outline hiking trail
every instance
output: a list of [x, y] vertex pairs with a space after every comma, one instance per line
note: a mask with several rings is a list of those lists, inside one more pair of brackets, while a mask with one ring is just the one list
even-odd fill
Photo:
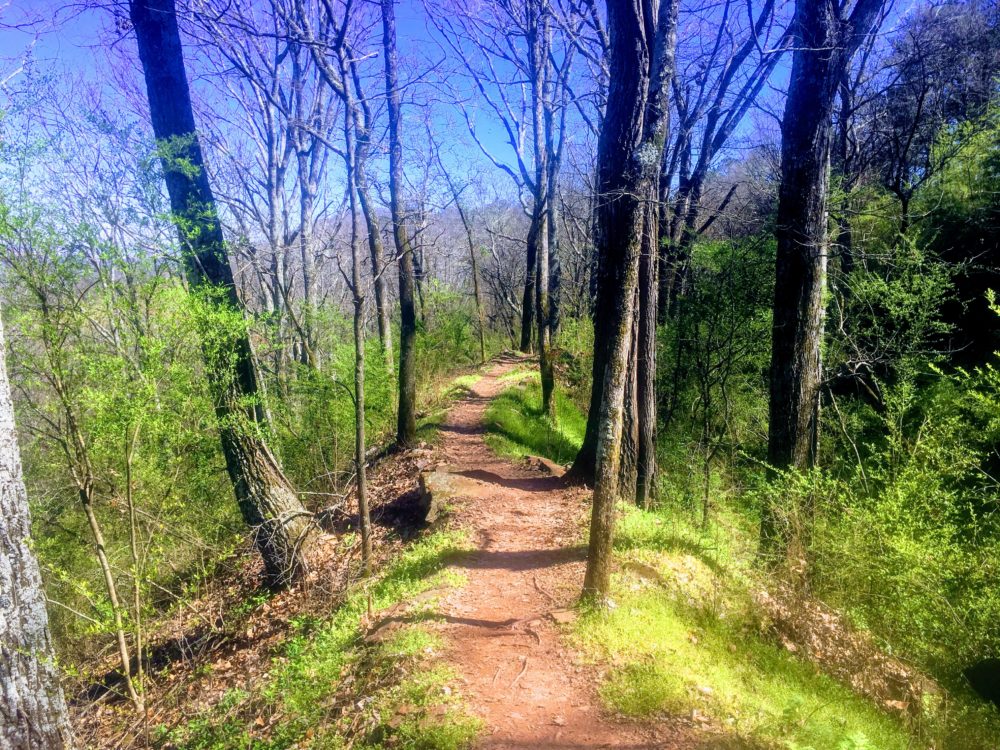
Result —
[[502, 376], [530, 359], [506, 356], [493, 365], [451, 409], [440, 431], [446, 464], [438, 469], [454, 477], [452, 512], [457, 524], [468, 532], [475, 550], [451, 564], [466, 574], [468, 583], [448, 594], [441, 603], [447, 659], [458, 672], [470, 710], [486, 723], [479, 747], [500, 750], [531, 748], [680, 748], [690, 745], [677, 727], [641, 725], [617, 720], [600, 705], [597, 670], [581, 663], [561, 634], [559, 622], [571, 622], [582, 585], [586, 553], [580, 526], [590, 501], [590, 492], [525, 461], [517, 462], [496, 456], [485, 443], [483, 417], [490, 400], [504, 389]]

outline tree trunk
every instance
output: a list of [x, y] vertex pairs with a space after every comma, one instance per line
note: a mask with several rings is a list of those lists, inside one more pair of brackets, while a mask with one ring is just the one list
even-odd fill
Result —
[[398, 82], [394, 0], [381, 0], [384, 58], [389, 127], [390, 185], [390, 204], [399, 273], [399, 291], [401, 314], [399, 374], [399, 391], [396, 441], [399, 446], [411, 445], [416, 437], [415, 403], [416, 399], [415, 366], [416, 325], [414, 262], [402, 208], [401, 193], [403, 185], [400, 94]]
[[558, 231], [559, 221], [558, 198], [556, 194], [556, 183], [550, 175], [549, 185], [548, 240], [549, 275], [548, 291], [549, 297], [548, 304], [549, 308], [550, 332], [553, 337], [558, 337], [562, 318], [562, 275], [561, 262], [559, 256], [559, 235]]
[[[185, 267], [194, 289], [207, 307], [229, 320], [228, 311], [243, 312], [226, 251], [222, 229], [196, 131], [173, 0], [132, 0], [130, 8], [143, 68], [152, 121], [171, 204], [178, 230]], [[311, 519], [262, 436], [264, 427], [259, 385], [249, 334], [243, 329], [233, 332], [220, 331], [212, 326], [201, 332], [207, 372], [215, 397], [222, 447], [228, 471], [243, 518], [254, 531], [255, 542], [263, 558], [267, 578], [273, 586], [287, 585], [304, 571], [304, 547], [311, 529]]]
[[553, 421], [556, 417], [554, 394], [554, 372], [550, 348], [551, 342], [550, 277], [549, 273], [550, 253], [550, 175], [550, 135], [552, 126], [550, 113], [545, 112], [550, 86], [548, 80], [550, 32], [548, 11], [539, 3], [533, 1], [530, 5], [531, 20], [528, 31], [528, 67], [532, 74], [532, 120], [534, 139], [535, 183], [535, 204], [529, 244], [534, 246], [537, 268], [535, 296], [540, 375], [542, 396], [542, 411]]
[[538, 342], [540, 374], [542, 397], [542, 412], [552, 420], [556, 420], [556, 412], [554, 396], [555, 381], [551, 349], [551, 321], [549, 305], [549, 263], [547, 216], [543, 216], [538, 230], [541, 240], [537, 253], [538, 267], [536, 299], [537, 303], [536, 319], [538, 323]]
[[[861, 39], [871, 27], [882, 0], [859, 0], [849, 19], [841, 18], [839, 4], [833, 0], [796, 0], [792, 46], [794, 50], [789, 90], [782, 125], [781, 183], [775, 233], [777, 240], [776, 277], [770, 374], [770, 413], [767, 461], [777, 470], [805, 470], [814, 465], [817, 457], [822, 374], [820, 356], [824, 314], [823, 295], [827, 263], [827, 201], [832, 133], [832, 114], [837, 88], [844, 69]], [[761, 551], [769, 555], [782, 550], [788, 538], [773, 507], [765, 507], [761, 517]]]
[[[594, 325], [594, 349], [592, 371], [592, 387], [584, 439], [567, 476], [586, 483], [595, 482], [605, 383], [604, 379], [612, 358], [612, 342], [616, 333], [616, 298], [622, 289], [624, 269], [621, 259], [609, 254], [605, 247], [618, 238], [603, 236], [606, 231], [616, 236], [622, 230], [602, 224], [608, 218], [601, 215], [611, 200], [601, 182], [609, 168], [599, 152], [598, 159], [598, 192], [594, 226], [595, 266], [592, 272], [592, 284], [596, 287], [593, 313]], [[674, 0], [663, 0], [657, 20], [649, 19], [650, 26], [656, 26], [656, 44], [665, 45], [655, 53], [663, 56], [655, 61], [653, 70], [658, 76], [661, 65], [667, 71], [668, 81], [673, 69], [676, 31], [676, 9]], [[643, 101], [656, 108], [655, 121], [646, 121], [644, 127], [654, 151], [661, 160], [669, 114], [665, 107], [666, 93], [660, 84], [655, 84], [657, 102], [646, 101], [646, 92], [642, 93]], [[641, 166], [644, 193], [640, 202], [646, 207], [656, 206], [660, 194], [660, 161], [653, 167], [647, 163], [649, 156], [648, 151]], [[639, 223], [635, 231], [640, 235], [653, 231], [646, 241], [650, 247], [658, 247], [660, 242], [660, 228], [647, 226], [644, 211], [631, 219]], [[635, 144], [629, 149], [620, 143], [616, 148], [626, 162], [635, 158]], [[647, 451], [643, 454], [647, 473], [655, 471], [655, 466], [648, 462], [654, 453]], [[649, 55], [654, 54], [649, 48], [653, 41], [648, 39], [643, 41], [644, 48], [635, 53]], [[645, 424], [646, 439], [655, 434], [655, 422]], [[655, 351], [650, 361], [652, 366], [655, 410]], [[644, 495], [648, 492], [649, 480], [647, 476], [643, 490]], [[625, 170], [635, 171], [640, 168], [630, 164]], [[627, 179], [628, 175], [623, 172], [616, 182]], [[655, 321], [651, 333], [655, 349]]]
[[[366, 469], [365, 400], [365, 352], [364, 297], [362, 293], [361, 256], [359, 241], [358, 192], [355, 188], [356, 165], [348, 164], [348, 184], [350, 188], [352, 274], [351, 279], [351, 289], [353, 297], [353, 327], [355, 350], [354, 385], [355, 427], [355, 482], [362, 546], [362, 562], [364, 575], [370, 575], [372, 568], [372, 545]], [[350, 140], [352, 130], [351, 115], [348, 111], [344, 135]]]
[[389, 320], [388, 303], [383, 272], [385, 264], [381, 230], [374, 207], [371, 200], [365, 167], [367, 159], [367, 148], [359, 150], [355, 165], [357, 189], [357, 195], [366, 224], [370, 257], [374, 276], [373, 286], [374, 290], [377, 327], [380, 341], [382, 345], [387, 371], [391, 372], [393, 365], [393, 356], [392, 335]]
[[656, 429], [657, 411], [656, 384], [657, 369], [656, 346], [659, 283], [658, 276], [659, 212], [656, 205], [646, 207], [644, 237], [645, 246], [640, 259], [639, 276], [638, 322], [636, 404], [638, 422], [635, 501], [639, 507], [646, 508], [650, 505], [656, 478]]
[[315, 355], [315, 346], [314, 325], [316, 300], [315, 287], [315, 263], [312, 244], [312, 230], [314, 206], [315, 187], [311, 182], [310, 155], [306, 152], [298, 152], [297, 157], [299, 176], [300, 212], [299, 245], [303, 278], [303, 310], [302, 314], [303, 350], [306, 354], [302, 364], [318, 367]]
[[[619, 498], [631, 498], [635, 496], [637, 481], [638, 429], [637, 378], [636, 367], [638, 339], [638, 280], [635, 290], [636, 298], [633, 302], [633, 315], [630, 336], [630, 343], [627, 359], [627, 370], [625, 378], [622, 420], [623, 424], [621, 439], [617, 494]], [[641, 254], [639, 262], [641, 266]]]
[[[536, 307], [535, 294], [536, 290], [537, 246], [537, 220], [533, 214], [532, 222], [533, 226], [529, 230], [529, 234], [526, 249], [526, 273], [522, 301], [522, 310], [520, 340], [519, 350], [524, 353], [533, 353], [533, 338], [534, 316]], [[537, 206], [538, 202], [537, 196], [535, 200], [536, 205], [535, 214], [537, 214]]]
[[[477, 313], [480, 355], [481, 364], [486, 362], [486, 345], [485, 341], [486, 327], [486, 318], [481, 286], [481, 281], [472, 224], [469, 216], [462, 204], [460, 196], [460, 191], [445, 167], [440, 155], [440, 151], [435, 143], [433, 152], [447, 184], [466, 235], [468, 246], [473, 287], [473, 295]], [[428, 129], [429, 139], [433, 145], [433, 140]]]
[[607, 108], [600, 135], [597, 160], [599, 165], [597, 239], [603, 270], [598, 305], [598, 322], [606, 315], [610, 320], [603, 378], [595, 468], [595, 484], [584, 595], [601, 601], [608, 596], [610, 585], [624, 397], [636, 304], [640, 253], [643, 249], [646, 207], [655, 202], [660, 161], [668, 116], [665, 88], [673, 72], [678, 0], [662, 0], [654, 20], [651, 6], [622, 0], [607, 0], [610, 40], [610, 84]]
[[15, 428], [13, 406], [5, 362], [5, 343], [0, 322], [0, 746], [14, 750], [68, 750], [74, 744], [49, 632], [46, 599], [38, 564], [29, 542], [31, 527], [27, 497], [23, 481]]

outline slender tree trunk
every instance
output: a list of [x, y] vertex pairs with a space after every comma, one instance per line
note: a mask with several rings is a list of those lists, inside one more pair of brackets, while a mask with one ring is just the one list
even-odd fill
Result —
[[135, 686], [141, 705], [143, 728], [147, 745], [149, 745], [149, 712], [145, 692], [145, 677], [143, 653], [144, 645], [143, 641], [142, 582], [144, 578], [144, 568], [139, 548], [137, 513], [133, 491], [133, 466], [136, 446], [138, 442], [141, 425], [137, 425], [130, 434], [126, 433], [125, 448], [125, 496], [129, 525], [129, 543], [132, 566], [133, 590], [133, 612], [132, 621], [136, 667]]
[[656, 344], [659, 282], [658, 277], [659, 209], [657, 205], [647, 206], [645, 214], [644, 247], [639, 266], [638, 332], [636, 374], [637, 426], [637, 454], [635, 503], [641, 507], [649, 508], [656, 479], [656, 429], [657, 411], [656, 384], [657, 369]]
[[622, 418], [623, 422], [620, 451], [617, 494], [619, 498], [633, 498], [636, 492], [637, 480], [638, 431], [637, 376], [636, 368], [638, 339], [638, 280], [634, 292], [636, 296], [631, 308], [635, 311], [632, 319], [627, 360], [628, 365], [625, 380]]
[[[364, 575], [370, 575], [372, 568], [372, 545], [366, 467], [365, 400], [365, 353], [364, 298], [362, 290], [361, 260], [357, 192], [355, 188], [356, 166], [348, 164], [348, 184], [352, 186], [350, 196], [351, 224], [351, 253], [352, 257], [351, 288], [353, 299], [353, 326], [355, 350], [354, 384], [355, 426], [355, 481], [362, 546], [362, 560]], [[351, 115], [347, 114], [348, 122], [344, 130], [349, 140], [352, 128], [350, 121]]]
[[538, 264], [538, 281], [536, 294], [537, 308], [539, 362], [542, 397], [542, 410], [551, 420], [556, 421], [556, 413], [554, 393], [555, 382], [551, 348], [550, 311], [549, 307], [548, 222], [547, 218], [543, 218], [538, 229], [541, 239], [537, 254]]
[[[565, 136], [565, 113], [568, 103], [563, 102], [564, 109], [560, 114], [560, 146], [558, 151], [555, 144], [555, 122], [551, 104], [545, 104], [545, 129], [547, 161], [548, 256], [549, 276], [548, 290], [549, 326], [551, 337], [557, 337], [560, 328], [561, 318], [562, 269], [559, 254], [559, 226], [560, 218], [558, 189], [562, 146]], [[554, 97], [550, 95], [545, 97], [546, 102], [551, 102]]]
[[385, 278], [383, 272], [385, 264], [384, 253], [381, 231], [375, 210], [371, 200], [365, 167], [367, 149], [356, 160], [357, 194], [366, 225], [369, 249], [374, 277], [373, 290], [374, 288], [377, 327], [379, 338], [383, 348], [387, 371], [391, 371], [393, 367], [393, 351], [391, 327], [389, 322], [388, 297], [385, 287]]
[[465, 230], [469, 249], [470, 264], [473, 286], [473, 295], [477, 313], [480, 354], [481, 364], [486, 362], [486, 317], [482, 293], [479, 267], [471, 222], [464, 209], [460, 204], [457, 192], [451, 183], [449, 177], [449, 182], [463, 226]]
[[[104, 582], [114, 624], [114, 634], [127, 694], [138, 712], [144, 713], [142, 701], [133, 681], [131, 670], [131, 660], [122, 613], [122, 606], [112, 568], [107, 556], [103, 530], [94, 510], [93, 499], [95, 481], [86, 441], [79, 425], [74, 407], [66, 387], [60, 364], [61, 359], [57, 353], [59, 344], [51, 333], [55, 328], [44, 328], [43, 345], [47, 353], [52, 385], [63, 411], [68, 463], [70, 472], [75, 482], [82, 509], [87, 520], [94, 546], [94, 551]], [[46, 299], [40, 298], [43, 324], [50, 327], [49, 308]]]
[[[849, 70], [845, 66], [838, 87], [840, 99], [839, 128], [836, 147], [836, 161], [840, 166], [843, 196], [837, 221], [838, 228], [837, 245], [837, 254], [840, 260], [840, 272], [845, 277], [853, 271], [854, 264], [853, 243], [853, 233], [849, 214], [851, 201], [851, 195], [856, 177], [854, 172], [850, 150], [851, 129], [854, 107], [854, 99], [851, 87]], [[845, 283], [840, 291], [845, 294], [849, 293], [849, 285]]]
[[0, 746], [14, 750], [69, 750], [74, 744], [49, 632], [46, 599], [38, 564], [30, 545], [31, 524], [16, 435], [13, 406], [5, 362], [6, 355], [2, 324], [0, 322]]
[[535, 296], [539, 360], [543, 412], [552, 420], [556, 419], [554, 392], [555, 383], [551, 349], [550, 276], [549, 272], [550, 254], [549, 244], [551, 220], [550, 171], [549, 160], [554, 157], [550, 152], [551, 112], [546, 113], [546, 101], [549, 97], [550, 84], [548, 80], [550, 37], [550, 20], [547, 10], [542, 3], [533, 0], [530, 4], [532, 18], [529, 24], [528, 41], [529, 51], [528, 67], [532, 74], [532, 120], [534, 140], [535, 181], [536, 197], [529, 245], [534, 244], [537, 268]]
[[129, 698], [139, 713], [144, 715], [144, 707], [131, 673], [131, 659], [127, 643], [123, 615], [123, 610], [110, 562], [107, 556], [105, 539], [93, 507], [93, 492], [92, 481], [89, 477], [84, 479], [79, 489], [79, 497], [94, 540], [94, 548], [107, 591], [114, 623], [116, 644], [123, 673], [124, 681]]
[[[460, 199], [460, 191], [445, 167], [441, 158], [439, 149], [435, 144], [434, 154], [443, 175], [448, 186], [464, 229], [468, 246], [473, 287], [473, 293], [477, 314], [481, 364], [486, 362], [486, 346], [485, 342], [486, 324], [485, 308], [482, 295], [480, 274], [472, 223]], [[428, 133], [429, 140], [433, 143], [429, 128]]]
[[302, 315], [303, 351], [308, 353], [301, 364], [316, 366], [315, 358], [311, 353], [315, 352], [314, 324], [315, 310], [315, 264], [312, 245], [312, 230], [315, 187], [311, 182], [308, 153], [301, 152], [297, 155], [299, 175], [300, 211], [299, 246], [303, 278], [303, 310]]
[[[222, 229], [196, 131], [173, 0], [131, 0], [130, 9], [142, 63], [153, 126], [172, 209], [177, 224], [185, 266], [195, 291], [210, 310], [242, 312], [225, 246]], [[275, 586], [287, 585], [302, 573], [305, 565], [304, 548], [311, 529], [311, 519], [263, 438], [263, 408], [250, 339], [245, 331], [202, 330], [202, 344], [208, 375], [215, 397], [223, 453], [243, 518], [254, 531], [256, 545], [262, 556], [268, 581]]]
[[548, 304], [550, 313], [549, 317], [550, 321], [549, 326], [552, 337], [558, 337], [562, 318], [562, 272], [559, 254], [558, 228], [559, 220], [558, 199], [555, 194], [556, 184], [550, 177], [549, 186], [548, 239], [549, 277], [548, 289], [549, 299]]
[[[533, 353], [533, 338], [534, 318], [536, 307], [535, 295], [537, 284], [536, 278], [537, 260], [537, 220], [533, 217], [526, 247], [526, 274], [522, 300], [522, 310], [520, 340], [519, 350], [524, 353]], [[538, 201], [536, 196], [536, 213]]]
[[624, 398], [636, 308], [640, 257], [643, 249], [646, 209], [657, 197], [657, 179], [668, 117], [666, 88], [673, 73], [678, 0], [662, 0], [654, 19], [651, 6], [623, 0], [607, 0], [610, 53], [610, 83], [607, 108], [598, 145], [599, 180], [597, 239], [603, 270], [598, 303], [598, 319], [605, 315], [610, 319], [605, 371], [602, 382], [594, 493], [584, 596], [605, 600], [610, 588]]
[[470, 260], [473, 285], [473, 292], [477, 312], [478, 324], [478, 334], [480, 350], [480, 363], [486, 363], [486, 318], [481, 287], [480, 274], [479, 267], [474, 244], [472, 242], [470, 230], [469, 234], [470, 240]]
[[[782, 125], [782, 163], [776, 231], [777, 242], [776, 277], [770, 374], [770, 407], [768, 462], [777, 469], [806, 470], [815, 464], [818, 448], [822, 371], [820, 358], [824, 315], [823, 295], [827, 265], [827, 202], [832, 132], [832, 114], [839, 80], [860, 40], [869, 32], [882, 0], [859, 0], [849, 18], [842, 17], [840, 3], [830, 0], [796, 0], [792, 46], [794, 50], [790, 83]], [[782, 551], [788, 539], [774, 507], [763, 508], [761, 527], [761, 551], [770, 556]]]
[[401, 446], [412, 444], [416, 438], [415, 403], [416, 399], [415, 362], [416, 326], [414, 261], [403, 213], [401, 192], [403, 187], [401, 113], [400, 94], [398, 81], [394, 0], [381, 0], [385, 74], [389, 121], [390, 189], [390, 205], [399, 272], [399, 291], [401, 314], [399, 374], [399, 391], [396, 441]]

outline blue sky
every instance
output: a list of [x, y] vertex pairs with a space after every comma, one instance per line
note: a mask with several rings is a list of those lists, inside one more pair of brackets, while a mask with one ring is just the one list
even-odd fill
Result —
[[[7, 6], [0, 0], [0, 82], [19, 67], [27, 54], [40, 72], [64, 79], [66, 85], [82, 85], [87, 91], [100, 93], [102, 100], [113, 102], [121, 98], [111, 74], [139, 77], [133, 38], [116, 30], [112, 6], [117, 5], [121, 14], [128, 13], [126, 0], [104, 0], [103, 7], [87, 8], [73, 0], [17, 0]], [[397, 22], [401, 60], [401, 77], [404, 81], [427, 61], [441, 58], [441, 54], [432, 38], [422, 3], [418, 0], [400, 0], [397, 5]], [[488, 172], [485, 160], [469, 138], [464, 122], [453, 108], [438, 106], [434, 118], [435, 128], [445, 141], [442, 153], [450, 168], [465, 174]], [[504, 160], [513, 155], [500, 128], [484, 118], [478, 118], [478, 132], [491, 151]], [[196, 50], [188, 48], [186, 53], [188, 69], [196, 95], [202, 87], [193, 73], [197, 65]], [[421, 137], [424, 132], [417, 113], [411, 108], [407, 115]], [[135, 117], [146, 118], [139, 108], [144, 103], [136, 102], [134, 108]], [[379, 82], [372, 81], [372, 94], [380, 95]], [[502, 182], [506, 178], [499, 174], [489, 176]]]

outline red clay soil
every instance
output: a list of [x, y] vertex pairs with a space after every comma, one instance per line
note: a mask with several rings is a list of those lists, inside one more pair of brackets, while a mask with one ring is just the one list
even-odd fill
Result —
[[675, 748], [692, 746], [680, 729], [664, 726], [641, 726], [614, 719], [601, 705], [596, 692], [597, 676], [589, 666], [581, 666], [563, 640], [556, 619], [570, 618], [583, 581], [585, 550], [582, 546], [579, 523], [586, 511], [590, 493], [525, 462], [515, 463], [496, 456], [483, 441], [483, 415], [489, 400], [503, 388], [498, 378], [524, 360], [505, 358], [492, 368], [451, 411], [441, 432], [448, 465], [442, 469], [463, 478], [454, 505], [458, 524], [468, 530], [476, 549], [457, 563], [469, 580], [442, 603], [449, 660], [459, 672], [472, 711], [484, 720], [487, 730], [480, 747], [493, 749], [562, 748]]

